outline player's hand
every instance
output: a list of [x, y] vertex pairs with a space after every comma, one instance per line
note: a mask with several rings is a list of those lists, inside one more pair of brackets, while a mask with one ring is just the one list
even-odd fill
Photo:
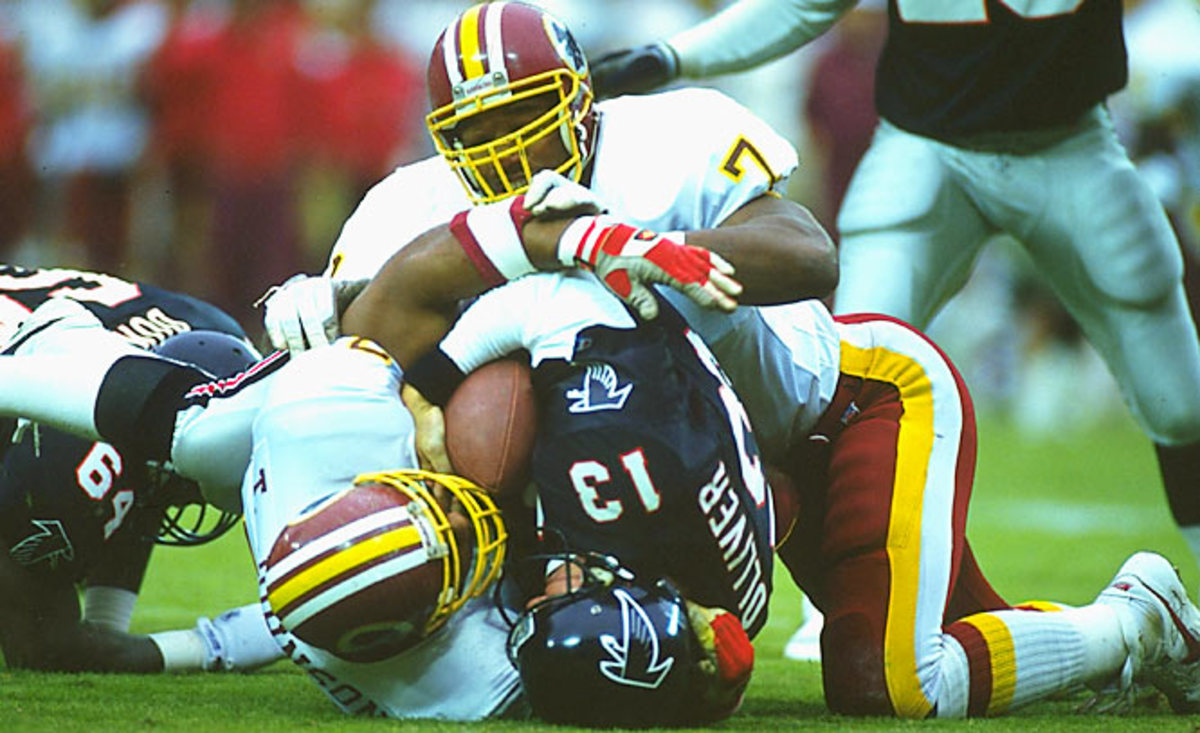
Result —
[[212, 619], [205, 617], [198, 618], [195, 630], [203, 640], [206, 652], [204, 671], [225, 671], [248, 672], [283, 658], [283, 653], [268, 628], [260, 605], [256, 603], [229, 610]]
[[679, 64], [675, 51], [664, 41], [640, 47], [621, 50], [603, 55], [592, 64], [591, 74], [597, 98], [606, 98], [629, 94], [639, 94], [648, 92], [667, 84], [679, 76]]
[[754, 649], [743, 627], [735, 615], [719, 608], [710, 608], [685, 600], [690, 624], [705, 657], [700, 663], [700, 687], [697, 700], [702, 711], [702, 717], [707, 721], [721, 720], [735, 712], [740, 705], [753, 670], [754, 660]]
[[595, 273], [608, 288], [646, 319], [655, 318], [658, 312], [658, 304], [649, 286], [653, 284], [666, 284], [680, 291], [702, 306], [728, 311], [735, 309], [743, 286], [733, 278], [734, 268], [720, 256], [706, 249], [688, 245], [672, 237], [623, 224], [604, 216], [579, 217], [564, 231], [559, 241], [559, 258], [564, 264], [572, 262]]
[[340, 331], [333, 279], [327, 277], [298, 274], [268, 291], [259, 302], [265, 304], [264, 324], [269, 340], [274, 348], [296, 352], [319, 346], [327, 345], [337, 338]]
[[400, 396], [413, 417], [415, 428], [415, 444], [421, 469], [442, 473], [449, 473], [453, 471], [446, 448], [445, 425], [443, 410], [429, 401], [415, 388], [406, 383], [402, 388]]
[[344, 280], [298, 274], [278, 286], [272, 287], [256, 304], [265, 304], [264, 324], [272, 346], [279, 350], [300, 351], [332, 343], [340, 334], [339, 316], [368, 283], [370, 279]]
[[525, 194], [523, 205], [534, 217], [547, 217], [569, 214], [577, 216], [582, 215], [604, 213], [608, 209], [590, 189], [552, 170], [542, 170], [535, 173]]

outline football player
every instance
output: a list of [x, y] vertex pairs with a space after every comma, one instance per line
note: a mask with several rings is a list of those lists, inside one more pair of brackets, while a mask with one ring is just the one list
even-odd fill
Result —
[[[642, 725], [710, 722], [732, 714], [749, 679], [753, 656], [749, 641], [765, 624], [771, 584], [772, 503], [746, 413], [710, 353], [668, 304], [659, 302], [657, 318], [643, 322], [586, 273], [528, 275], [481, 295], [461, 316], [439, 347], [406, 370], [404, 395], [417, 421], [419, 446], [432, 418], [434, 435], [443, 434], [439, 409], [466, 375], [479, 366], [523, 348], [528, 351], [533, 368], [538, 430], [533, 448], [531, 481], [537, 493], [539, 528], [547, 542], [576, 554], [594, 552], [617, 559], [640, 583], [594, 583], [573, 602], [619, 592], [646, 593], [656, 580], [677, 589], [663, 604], [684, 612], [669, 635], [667, 623], [648, 623], [643, 635], [625, 640], [627, 656], [638, 658], [639, 646], [679, 637], [681, 648], [664, 651], [653, 684], [638, 685], [640, 670], [629, 670], [628, 676], [589, 674], [585, 662], [553, 670], [547, 661], [541, 679], [553, 689], [531, 690], [527, 667], [521, 677], [535, 715], [558, 722], [593, 725]], [[367, 332], [361, 312], [377, 303], [389, 322], [409, 324], [404, 333], [424, 319], [406, 305], [425, 276], [409, 257], [423, 244], [415, 244], [395, 257], [348, 310], [342, 326], [354, 332]], [[575, 633], [593, 642], [602, 634], [621, 636], [623, 609], [634, 608], [652, 618], [644, 597], [628, 596], [624, 605], [606, 606], [613, 614], [592, 613], [590, 626]], [[534, 627], [561, 625], [568, 607], [554, 603], [533, 611]], [[724, 615], [708, 645], [712, 660], [702, 651], [700, 636]], [[741, 656], [719, 664], [717, 647]], [[534, 585], [528, 590], [536, 596], [561, 595]], [[402, 354], [407, 348], [398, 340], [391, 348]], [[709, 660], [708, 675], [697, 672]], [[458, 248], [449, 236], [441, 243]], [[572, 703], [586, 696], [587, 706]]]
[[[880, 312], [924, 327], [967, 281], [981, 247], [1001, 232], [1020, 241], [1112, 372], [1135, 419], [1154, 443], [1170, 509], [1198, 563], [1200, 556], [1200, 347], [1183, 286], [1183, 257], [1163, 208], [1128, 158], [1105, 108], [1105, 99], [1125, 86], [1128, 74], [1120, 0], [1064, 0], [1033, 4], [993, 0], [953, 3], [924, 0], [888, 0], [889, 29], [874, 87], [881, 121], [848, 190], [838, 218], [843, 270], [835, 307], [839, 313]], [[613, 53], [597, 64], [596, 75], [603, 94], [647, 91], [680, 76], [699, 78], [746, 69], [792, 52], [821, 34], [854, 4], [854, 0], [742, 0], [702, 24], [645, 47]]]
[[[489, 599], [479, 598], [497, 571], [503, 548], [503, 526], [484, 494], [448, 476], [399, 472], [387, 468], [416, 465], [411, 418], [399, 400], [400, 366], [380, 347], [362, 338], [347, 338], [292, 358], [279, 352], [237, 375], [215, 381], [192, 367], [139, 352], [111, 333], [77, 305], [56, 299], [36, 311], [13, 337], [9, 358], [0, 359], [4, 413], [26, 415], [173, 465], [200, 483], [205, 495], [229, 503], [228, 487], [238, 484], [268, 621], [282, 649], [344, 710], [358, 714], [469, 719], [504, 713], [518, 697], [517, 675], [503, 654], [508, 628]], [[424, 243], [405, 250], [415, 261], [396, 268], [415, 280], [409, 296], [444, 305], [467, 293], [464, 280], [483, 290], [483, 281], [464, 259], [458, 270], [466, 278], [438, 278], [444, 258], [421, 258]], [[468, 515], [455, 521], [423, 487], [428, 481]], [[424, 238], [461, 255], [460, 243], [446, 230]], [[666, 242], [663, 249], [674, 262], [687, 259], [688, 249]], [[414, 318], [412, 344], [434, 335]], [[761, 527], [763, 507], [743, 506], [744, 511]], [[460, 682], [468, 674], [482, 682], [465, 694]], [[589, 279], [590, 292], [612, 298], [596, 281]], [[397, 350], [407, 362], [419, 347], [412, 345]], [[706, 368], [693, 353], [694, 375]], [[731, 474], [742, 469], [729, 455]], [[712, 490], [730, 489], [728, 479]], [[86, 352], [89, 362], [72, 357]]]
[[[245, 527], [260, 584], [259, 618], [265, 618], [271, 644], [298, 665], [345, 712], [370, 716], [478, 718], [504, 711], [518, 698], [517, 675], [502, 653], [507, 628], [488, 599], [479, 598], [495, 574], [503, 555], [503, 525], [484, 494], [452, 477], [396, 472], [396, 466], [416, 466], [410, 417], [399, 398], [400, 368], [381, 348], [363, 339], [348, 338], [293, 358], [279, 352], [232, 376], [216, 379], [196, 367], [138, 349], [102, 327], [93, 315], [70, 301], [53, 298], [24, 321], [1, 360], [3, 414], [24, 415], [92, 440], [102, 439], [125, 453], [167, 463], [199, 484], [203, 496], [223, 507], [245, 506]], [[184, 653], [185, 638], [165, 638], [169, 653]]]
[[[701, 308], [667, 293], [714, 351], [748, 408], [764, 456], [793, 470], [804, 499], [800, 528], [779, 551], [798, 581], [828, 613], [824, 670], [827, 700], [837, 712], [918, 717], [998, 713], [1082, 682], [1114, 681], [1127, 691], [1136, 680], [1158, 684], [1180, 710], [1196, 705], [1198, 670], [1185, 651], [1200, 638], [1200, 619], [1169, 563], [1156, 555], [1134, 555], [1093, 605], [1054, 613], [1009, 609], [979, 573], [963, 534], [974, 466], [975, 430], [969, 398], [951, 363], [923, 335], [887, 317], [848, 316], [835, 320], [815, 301], [733, 311], [732, 316]], [[563, 38], [552, 19], [514, 33], [515, 3], [489, 3], [467, 10], [435, 50], [430, 77], [435, 110], [428, 119], [444, 156], [400, 169], [370, 192], [343, 230], [329, 267], [332, 277], [370, 275], [395, 244], [396, 227], [435, 225], [421, 216], [454, 217], [451, 228], [483, 277], [510, 279], [532, 269], [509, 244], [523, 240], [527, 251], [550, 238], [565, 261], [588, 261], [595, 252], [607, 254], [591, 235], [622, 223], [666, 229], [693, 245], [712, 246], [737, 267], [745, 302], [771, 302], [772, 264], [788, 275], [807, 253], [812, 285], [832, 286], [821, 274], [829, 243], [792, 235], [778, 242], [757, 227], [756, 205], [795, 163], [759, 121], [710, 92], [688, 91], [616, 99], [597, 106], [598, 119], [567, 113], [592, 109], [586, 71], [569, 52], [552, 61], [552, 73], [521, 66], [518, 39]], [[580, 178], [618, 221], [581, 217], [554, 231], [533, 220], [520, 226], [523, 203], [506, 211], [490, 202], [458, 215], [443, 206], [457, 174], [469, 199], [482, 202], [502, 194], [530, 197], [529, 173], [540, 167]], [[317, 342], [333, 331], [336, 286], [306, 279], [279, 293], [291, 316], [276, 317], [277, 331]], [[524, 102], [528, 124], [474, 134], [476, 114]], [[558, 102], [550, 111], [527, 100], [537, 96], [541, 88]], [[583, 198], [569, 186], [558, 186], [558, 196]], [[442, 78], [451, 79], [452, 93], [437, 92]], [[786, 291], [805, 294], [789, 276]], [[413, 201], [412, 217], [396, 216]]]
[[[193, 485], [164, 466], [150, 464], [111, 446], [26, 422], [10, 442], [5, 435], [0, 490], [0, 534], [5, 552], [0, 555], [0, 645], [8, 666], [65, 671], [79, 670], [133, 672], [251, 669], [281, 657], [256, 605], [199, 620], [196, 629], [145, 635], [128, 635], [131, 616], [154, 543], [194, 547], [216, 538], [234, 525], [240, 516], [206, 505]], [[0, 268], [0, 332], [7, 337], [38, 306], [51, 298], [67, 298], [86, 305], [106, 327], [134, 345], [220, 375], [237, 372], [253, 361], [255, 354], [237, 323], [217, 308], [196, 298], [98, 273], [61, 269], [25, 269], [3, 264]], [[85, 585], [82, 618], [75, 585]]]

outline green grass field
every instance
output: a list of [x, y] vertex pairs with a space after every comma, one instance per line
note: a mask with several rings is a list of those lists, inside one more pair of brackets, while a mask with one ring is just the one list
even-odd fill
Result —
[[[1189, 589], [1200, 589], [1200, 576], [1170, 520], [1149, 444], [1128, 421], [1120, 420], [1051, 442], [1026, 440], [1006, 425], [990, 420], [981, 425], [979, 470], [969, 532], [982, 565], [999, 591], [1011, 600], [1050, 599], [1076, 604], [1090, 601], [1128, 554], [1140, 549], [1158, 550], [1178, 562]], [[345, 719], [300, 672], [284, 661], [252, 675], [123, 676], [42, 674], [0, 671], [0, 731], [148, 730], [159, 731], [284, 731], [318, 729], [325, 731], [402, 730], [528, 730], [537, 725], [496, 722], [473, 725]], [[818, 665], [785, 661], [780, 650], [799, 620], [798, 601], [789, 578], [779, 575], [770, 624], [758, 638], [757, 671], [741, 713], [717, 728], [727, 730], [826, 729], [835, 727], [854, 731], [909, 730], [925, 725], [940, 731], [1060, 731], [1065, 730], [1200, 731], [1200, 719], [1173, 716], [1163, 702], [1151, 698], [1118, 719], [1074, 712], [1082, 697], [1036, 704], [1010, 717], [989, 720], [902, 722], [886, 719], [850, 719], [830, 715], [823, 706]], [[134, 620], [135, 630], [148, 631], [191, 625], [198, 614], [212, 614], [256, 597], [252, 570], [241, 534], [235, 531], [215, 544], [196, 550], [164, 550], [155, 555]]]

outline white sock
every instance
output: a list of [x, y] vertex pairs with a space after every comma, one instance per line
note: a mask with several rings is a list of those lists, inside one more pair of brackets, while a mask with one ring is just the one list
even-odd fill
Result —
[[1055, 614], [1072, 624], [1084, 640], [1082, 672], [1083, 681], [1091, 683], [1107, 680], [1119, 672], [1129, 653], [1122, 633], [1119, 612], [1116, 608], [1102, 604], [1092, 604], [1084, 607], [1068, 609]]
[[86, 588], [83, 620], [109, 630], [128, 633], [132, 614], [138, 593], [122, 588], [110, 586], [90, 586]]
[[164, 672], [182, 672], [203, 670], [208, 655], [208, 651], [203, 639], [197, 631], [190, 629], [160, 632], [149, 634], [150, 638], [158, 647], [163, 660]]

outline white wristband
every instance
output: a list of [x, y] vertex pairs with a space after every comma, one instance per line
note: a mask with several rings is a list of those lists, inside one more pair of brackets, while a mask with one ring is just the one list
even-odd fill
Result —
[[89, 586], [85, 590], [84, 610], [83, 621], [111, 631], [128, 632], [134, 607], [138, 594], [127, 589], [111, 586]]
[[594, 259], [591, 255], [591, 248], [595, 246], [598, 238], [595, 234], [616, 221], [611, 217], [600, 215], [590, 215], [577, 218], [566, 228], [560, 237], [557, 249], [557, 255], [560, 262], [566, 267], [576, 267], [579, 262], [593, 263]]
[[153, 633], [148, 636], [158, 647], [163, 660], [164, 672], [178, 672], [195, 671], [203, 669], [207, 656], [207, 649], [201, 636], [194, 630], [188, 629]]
[[473, 208], [466, 212], [465, 223], [470, 237], [458, 236], [465, 250], [473, 245], [484, 256], [505, 280], [511, 280], [536, 271], [529, 259], [521, 239], [520, 224], [514, 218], [514, 208], [523, 205], [518, 201], [504, 201]]

